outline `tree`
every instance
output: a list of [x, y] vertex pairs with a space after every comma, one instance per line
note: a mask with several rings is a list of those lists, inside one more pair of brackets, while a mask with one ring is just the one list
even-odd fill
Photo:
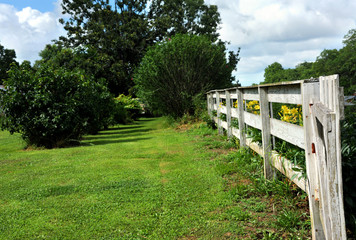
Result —
[[329, 75], [338, 73], [338, 65], [339, 65], [338, 61], [339, 51], [336, 49], [332, 49], [330, 50], [326, 49], [324, 50], [323, 50], [314, 63], [312, 68], [316, 76], [318, 76]]
[[305, 79], [309, 79], [313, 77], [317, 77], [314, 75], [313, 68], [313, 62], [306, 62], [305, 60], [305, 62], [298, 64], [295, 69], [297, 73], [296, 78], [294, 78], [294, 80]]
[[35, 71], [28, 65], [26, 64], [20, 67], [13, 65], [9, 73], [9, 77], [5, 82], [7, 88], [0, 96], [0, 103], [4, 115], [1, 119], [1, 129], [10, 131], [10, 133], [20, 133], [28, 145], [33, 145], [46, 148], [61, 147], [74, 142], [78, 142], [83, 134], [96, 132], [104, 126], [110, 117], [109, 112], [106, 108], [110, 108], [113, 100], [106, 87], [79, 71], [72, 71], [59, 67], [54, 67], [50, 65], [42, 64], [40, 68]]
[[211, 89], [224, 88], [232, 86], [233, 79], [231, 75], [232, 71], [236, 69], [236, 65], [238, 61], [238, 53], [233, 57], [231, 52], [230, 57], [231, 61], [227, 61], [226, 56], [226, 49], [224, 45], [212, 43], [209, 38], [205, 36], [187, 35], [178, 34], [171, 39], [158, 43], [153, 47], [148, 50], [135, 74], [134, 79], [137, 86], [137, 95], [155, 112], [165, 115], [170, 115], [174, 117], [180, 117], [185, 114], [193, 114], [195, 109], [193, 102], [196, 97]]
[[206, 5], [203, 0], [153, 0], [148, 15], [148, 17], [152, 23], [153, 30], [155, 39], [159, 41], [167, 37], [171, 37], [179, 33], [182, 34], [191, 34], [204, 35], [208, 36], [210, 40], [215, 41], [218, 39], [219, 35], [217, 31], [221, 20], [218, 10], [216, 5]]
[[219, 35], [217, 31], [220, 20], [220, 16], [216, 6], [212, 5], [205, 5], [203, 0], [152, 0], [148, 6], [147, 0], [127, 0], [123, 1], [115, 0], [113, 5], [109, 4], [109, 0], [83, 0], [79, 1], [69, 0], [62, 0], [63, 14], [67, 14], [71, 17], [67, 20], [62, 19], [60, 20], [67, 32], [67, 36], [62, 36], [57, 43], [65, 47], [75, 48], [80, 47], [87, 51], [92, 51], [88, 60], [101, 62], [100, 67], [103, 71], [97, 70], [96, 78], [105, 78], [112, 93], [116, 95], [119, 93], [127, 93], [133, 85], [132, 79], [132, 75], [142, 58], [148, 46], [152, 46], [154, 43], [173, 36], [178, 33], [188, 33], [208, 36], [210, 40], [216, 41]]
[[97, 70], [96, 78], [106, 78], [110, 91], [116, 95], [119, 93], [127, 92], [133, 85], [131, 80], [133, 72], [143, 55], [150, 37], [148, 30], [148, 23], [145, 16], [146, 0], [137, 0], [115, 1], [114, 8], [105, 0], [85, 0], [79, 1], [67, 0], [63, 0], [62, 4], [63, 10], [63, 14], [70, 14], [69, 20], [60, 19], [67, 33], [67, 37], [62, 36], [57, 43], [66, 47], [81, 47], [86, 51], [90, 52], [90, 61], [100, 60], [105, 63], [99, 66], [103, 71]]
[[340, 85], [344, 87], [345, 94], [350, 95], [354, 94], [356, 91], [356, 29], [351, 29], [348, 33], [344, 38], [344, 46], [339, 52], [339, 60], [338, 58], [339, 65], [340, 81]]
[[277, 62], [274, 62], [274, 63], [268, 66], [265, 70], [264, 76], [265, 80], [263, 83], [272, 83], [279, 82], [283, 80], [283, 72], [284, 70], [281, 64]]
[[8, 77], [7, 71], [10, 70], [10, 67], [12, 63], [18, 64], [16, 60], [16, 55], [15, 50], [10, 49], [6, 49], [5, 47], [0, 44], [0, 84], [2, 84], [3, 80], [7, 79]]

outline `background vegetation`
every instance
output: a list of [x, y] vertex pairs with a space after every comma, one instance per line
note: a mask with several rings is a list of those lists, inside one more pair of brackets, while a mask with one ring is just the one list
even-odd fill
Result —
[[276, 62], [271, 64], [265, 69], [264, 78], [265, 78], [263, 83], [271, 83], [303, 79], [307, 79], [314, 77], [325, 76], [335, 74], [339, 74], [340, 78], [340, 85], [344, 87], [345, 95], [351, 95], [356, 92], [356, 29], [351, 29], [345, 36], [343, 41], [344, 47], [338, 50], [336, 49], [325, 49], [317, 58], [315, 62], [306, 62], [298, 64], [295, 68], [289, 69], [284, 69], [280, 63]]
[[134, 80], [137, 90], [137, 94], [148, 106], [153, 111], [163, 115], [169, 115], [175, 117], [182, 117], [184, 114], [193, 115], [195, 110], [194, 99], [200, 98], [204, 102], [205, 98], [204, 93], [211, 89], [231, 87], [234, 79], [231, 75], [232, 71], [236, 69], [236, 65], [238, 61], [238, 54], [230, 53], [229, 61], [226, 60], [226, 50], [224, 45], [212, 43], [207, 37], [194, 35], [178, 35], [180, 34], [161, 42], [148, 50], [139, 67], [135, 75]]

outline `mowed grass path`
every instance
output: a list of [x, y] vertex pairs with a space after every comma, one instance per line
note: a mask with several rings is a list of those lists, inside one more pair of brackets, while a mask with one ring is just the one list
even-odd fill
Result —
[[[163, 119], [144, 119], [134, 124], [102, 131], [97, 135], [85, 137], [81, 146], [69, 148], [46, 150], [24, 150], [24, 145], [19, 135], [10, 136], [7, 132], [0, 132], [0, 239], [241, 239], [254, 228], [242, 221], [258, 222], [258, 217], [245, 213], [226, 188], [226, 181], [216, 169], [217, 163], [213, 159], [218, 153], [204, 149], [196, 136], [164, 127]], [[255, 214], [271, 215], [271, 211], [262, 209], [270, 207], [267, 200], [255, 199], [252, 204], [261, 203]]]

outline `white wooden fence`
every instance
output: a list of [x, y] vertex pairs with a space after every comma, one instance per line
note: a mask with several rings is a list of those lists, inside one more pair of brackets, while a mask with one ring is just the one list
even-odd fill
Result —
[[[338, 75], [327, 76], [316, 79], [304, 80], [274, 84], [252, 86], [210, 91], [207, 95], [208, 109], [210, 115], [217, 124], [220, 134], [224, 128], [229, 136], [236, 136], [240, 141], [241, 146], [248, 146], [264, 158], [264, 174], [267, 179], [273, 179], [275, 175], [275, 168], [285, 175], [308, 194], [312, 228], [312, 239], [346, 239], [346, 232], [343, 201], [341, 153], [340, 121], [343, 117], [343, 89], [339, 87], [339, 79]], [[305, 150], [307, 178], [303, 177], [301, 173], [294, 171], [295, 167], [291, 161], [282, 157], [272, 149], [272, 140], [274, 136], [299, 147]], [[272, 103], [301, 104], [303, 111], [303, 126], [287, 123], [273, 118]], [[252, 141], [246, 137], [246, 125], [259, 129], [262, 133], [262, 146]], [[245, 111], [244, 101], [257, 100], [260, 106], [260, 115], [253, 114]], [[237, 118], [239, 123], [238, 129], [231, 126], [231, 118]], [[220, 119], [221, 114], [226, 114], [226, 122]], [[238, 104], [237, 108], [233, 107], [233, 102], [237, 100]], [[226, 102], [226, 106], [222, 106], [222, 101]], [[216, 116], [212, 115], [216, 110]]]

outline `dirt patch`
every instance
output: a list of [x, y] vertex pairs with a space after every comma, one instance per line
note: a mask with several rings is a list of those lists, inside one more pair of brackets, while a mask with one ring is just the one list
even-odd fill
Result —
[[170, 172], [169, 170], [164, 169], [160, 169], [161, 174], [164, 175]]
[[165, 178], [162, 178], [161, 181], [162, 184], [165, 184], [169, 182], [169, 180]]

